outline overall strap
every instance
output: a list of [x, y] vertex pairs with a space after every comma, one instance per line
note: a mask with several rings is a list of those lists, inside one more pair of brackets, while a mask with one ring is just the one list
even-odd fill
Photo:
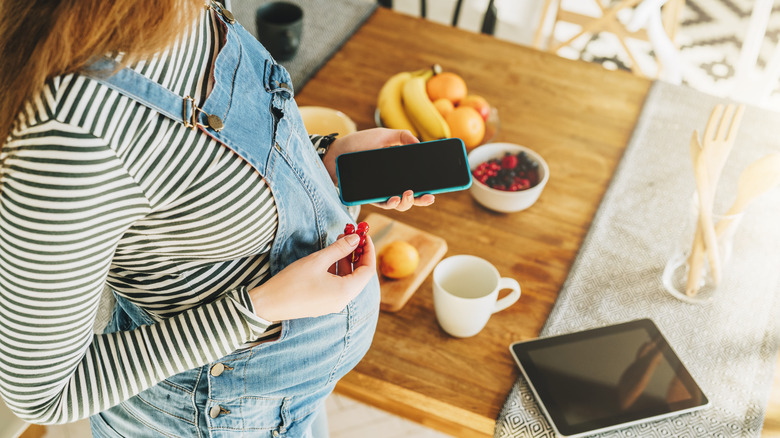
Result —
[[[182, 97], [159, 84], [129, 68], [117, 69], [117, 62], [109, 58], [103, 58], [82, 69], [80, 73], [100, 83], [117, 92], [138, 102], [171, 119], [182, 122], [185, 126], [194, 130], [199, 126], [207, 126], [218, 132], [224, 127], [223, 122], [218, 116], [205, 113], [195, 103], [194, 98], [188, 96]], [[218, 2], [212, 0], [206, 8], [216, 11], [219, 18], [227, 26], [236, 22], [232, 13]]]
[[150, 79], [127, 67], [117, 71], [117, 62], [109, 58], [103, 58], [82, 69], [80, 73], [100, 83], [117, 92], [138, 102], [171, 119], [182, 122], [185, 126], [195, 130], [197, 126], [208, 126], [219, 132], [223, 126], [222, 121], [218, 116], [207, 114], [196, 105], [194, 100], [191, 96], [182, 97]]

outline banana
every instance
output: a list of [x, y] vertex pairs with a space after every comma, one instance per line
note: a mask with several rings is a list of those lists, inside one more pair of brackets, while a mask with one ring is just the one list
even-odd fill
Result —
[[394, 75], [387, 80], [379, 92], [377, 104], [382, 122], [385, 127], [396, 129], [406, 129], [412, 132], [413, 135], [418, 136], [418, 132], [407, 116], [405, 112], [402, 100], [402, 90], [405, 83], [413, 76], [413, 72], [402, 72]]
[[423, 141], [428, 141], [443, 138], [451, 137], [450, 129], [444, 118], [438, 111], [428, 96], [426, 88], [426, 81], [435, 74], [437, 74], [442, 70], [438, 64], [432, 67], [423, 71], [413, 73], [411, 77], [407, 79], [403, 85], [402, 93], [402, 100], [404, 108], [408, 117], [417, 129]]

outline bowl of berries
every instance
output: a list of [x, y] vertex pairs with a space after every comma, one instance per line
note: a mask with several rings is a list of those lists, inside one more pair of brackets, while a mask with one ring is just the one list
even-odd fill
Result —
[[472, 150], [468, 155], [468, 160], [474, 182], [469, 190], [478, 203], [491, 210], [508, 213], [520, 211], [528, 208], [536, 202], [549, 179], [549, 166], [539, 154], [524, 146], [508, 143], [488, 143]]

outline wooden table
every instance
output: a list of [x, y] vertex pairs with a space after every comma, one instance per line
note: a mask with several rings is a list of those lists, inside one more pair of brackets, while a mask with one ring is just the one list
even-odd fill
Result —
[[598, 65], [573, 61], [489, 37], [380, 9], [312, 79], [296, 96], [299, 105], [324, 105], [346, 112], [361, 129], [372, 127], [377, 93], [386, 79], [394, 73], [438, 63], [465, 78], [471, 92], [482, 95], [499, 110], [501, 124], [497, 140], [527, 145], [545, 157], [551, 168], [551, 179], [539, 201], [529, 210], [512, 214], [495, 214], [478, 205], [467, 191], [438, 195], [434, 206], [397, 213], [364, 206], [362, 215], [375, 210], [446, 239], [449, 247], [447, 255], [472, 254], [491, 260], [503, 275], [517, 278], [524, 292], [516, 305], [493, 316], [484, 330], [470, 339], [454, 339], [440, 329], [434, 317], [430, 276], [399, 313], [381, 313], [372, 347], [360, 364], [337, 385], [337, 392], [458, 437], [492, 436], [496, 418], [518, 374], [507, 348], [511, 342], [537, 337], [550, 311], [633, 130], [651, 82], [626, 72], [608, 72]]

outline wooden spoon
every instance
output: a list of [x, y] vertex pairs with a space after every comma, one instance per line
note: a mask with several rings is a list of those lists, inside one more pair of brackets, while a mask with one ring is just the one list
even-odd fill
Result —
[[750, 203], [760, 196], [779, 184], [780, 184], [780, 153], [774, 153], [765, 156], [753, 162], [743, 171], [738, 180], [737, 195], [735, 202], [729, 209], [725, 215], [726, 217], [719, 221], [716, 227], [716, 233], [719, 237], [723, 235], [730, 225], [735, 219], [733, 216], [738, 215], [744, 211]]

